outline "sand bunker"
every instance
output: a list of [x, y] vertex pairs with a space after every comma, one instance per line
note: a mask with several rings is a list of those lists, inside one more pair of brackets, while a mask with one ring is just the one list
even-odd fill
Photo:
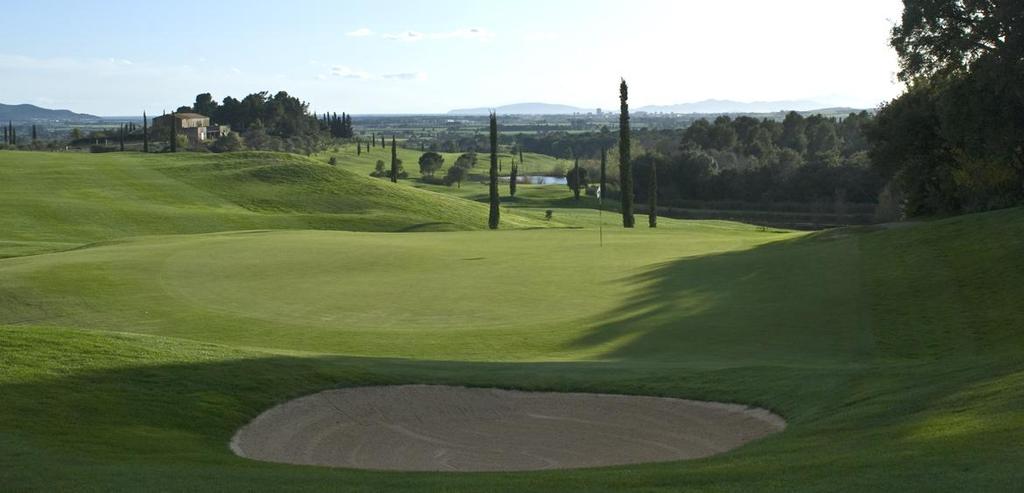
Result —
[[237, 432], [230, 445], [234, 452], [243, 457], [274, 462], [367, 469], [417, 471], [512, 471], [588, 467], [701, 458], [726, 451], [786, 428], [783, 419], [767, 411], [739, 405], [666, 398], [575, 393], [529, 392], [423, 385], [403, 385], [332, 390], [296, 399], [268, 410]]

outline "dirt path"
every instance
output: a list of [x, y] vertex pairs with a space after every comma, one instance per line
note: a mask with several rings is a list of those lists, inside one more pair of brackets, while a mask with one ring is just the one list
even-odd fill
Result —
[[296, 399], [266, 411], [237, 432], [230, 445], [237, 455], [263, 461], [367, 469], [416, 471], [509, 471], [587, 467], [700, 458], [726, 451], [786, 428], [783, 419], [765, 410], [739, 405], [653, 397], [574, 393], [528, 392], [441, 386], [407, 385], [332, 390]]

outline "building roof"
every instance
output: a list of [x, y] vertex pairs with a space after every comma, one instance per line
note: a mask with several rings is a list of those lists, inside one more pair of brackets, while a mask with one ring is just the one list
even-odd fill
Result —
[[179, 119], [195, 119], [210, 118], [207, 116], [196, 113], [174, 113], [174, 116]]

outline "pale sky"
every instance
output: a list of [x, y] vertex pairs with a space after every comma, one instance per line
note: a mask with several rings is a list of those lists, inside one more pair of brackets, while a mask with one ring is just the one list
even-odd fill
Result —
[[465, 107], [491, 107], [520, 102], [544, 102], [616, 110], [618, 77], [630, 82], [632, 107], [721, 99], [742, 101], [811, 100], [830, 106], [872, 107], [899, 94], [896, 57], [886, 41], [903, 8], [900, 0], [731, 0], [431, 1], [261, 1], [224, 0], [196, 3], [97, 1], [1, 1], [5, 43], [0, 46], [0, 103], [26, 103], [102, 115], [132, 115], [145, 110], [154, 113], [191, 103], [198, 92], [211, 92], [218, 101], [228, 94], [239, 98], [251, 92], [284, 90], [309, 102], [313, 110], [358, 113], [438, 113]]

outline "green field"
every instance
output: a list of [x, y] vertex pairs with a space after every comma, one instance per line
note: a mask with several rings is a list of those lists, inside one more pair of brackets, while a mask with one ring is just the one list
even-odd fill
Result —
[[[604, 211], [604, 246], [599, 244], [597, 211], [569, 201], [567, 187], [525, 187], [521, 201], [509, 201], [500, 231], [484, 231], [487, 211], [475, 188], [452, 189], [371, 179], [372, 161], [339, 155], [339, 165], [282, 154], [250, 153], [223, 155], [56, 154], [2, 152], [0, 156], [0, 272], [0, 490], [176, 490], [203, 491], [287, 489], [486, 491], [674, 491], [687, 488], [718, 491], [1019, 490], [1024, 468], [1024, 309], [1024, 209], [1019, 208], [895, 227], [852, 228], [814, 233], [775, 231], [729, 222], [661, 220], [658, 229], [623, 230], [616, 215]], [[336, 386], [433, 383], [527, 389], [645, 394], [736, 402], [765, 407], [787, 418], [787, 431], [719, 456], [693, 461], [579, 470], [519, 473], [389, 473], [261, 463], [234, 456], [226, 444], [237, 428], [276, 403]], [[542, 219], [545, 208], [555, 208], [553, 221]]]

